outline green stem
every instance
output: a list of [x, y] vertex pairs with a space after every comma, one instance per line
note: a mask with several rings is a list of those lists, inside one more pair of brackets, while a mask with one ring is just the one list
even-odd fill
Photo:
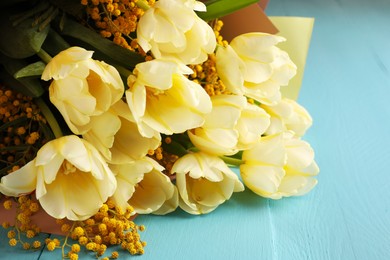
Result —
[[61, 246], [63, 259], [66, 257], [65, 252], [65, 247], [67, 244], [68, 239], [71, 234], [72, 230], [73, 231], [76, 224], [76, 222], [73, 222], [72, 226], [65, 238], [63, 245]]
[[51, 111], [44, 101], [43, 102], [42, 98], [39, 98], [35, 99], [36, 104], [38, 105], [40, 109], [47, 121], [55, 137], [58, 138], [63, 136], [63, 134], [59, 125], [56, 119]]
[[52, 58], [47, 52], [42, 49], [40, 49], [40, 50], [37, 54], [46, 64], [50, 62]]
[[146, 2], [148, 1], [142, 0], [138, 0], [136, 3], [137, 6], [145, 11], [149, 9], [150, 7], [148, 3]]
[[230, 165], [239, 166], [244, 163], [244, 160], [230, 157], [224, 156], [220, 156], [221, 159], [226, 163]]
[[191, 152], [195, 153], [201, 151], [196, 147], [194, 146], [187, 149], [190, 153]]

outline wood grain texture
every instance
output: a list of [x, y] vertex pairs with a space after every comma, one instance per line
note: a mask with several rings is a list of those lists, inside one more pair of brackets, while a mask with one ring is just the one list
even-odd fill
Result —
[[[316, 159], [321, 169], [318, 186], [306, 196], [273, 201], [260, 198], [248, 190], [234, 195], [232, 199], [210, 214], [203, 216], [191, 216], [179, 210], [167, 216], [139, 216], [137, 224], [145, 224], [147, 229], [141, 236], [148, 244], [145, 255], [136, 259], [270, 259], [274, 260], [329, 259], [375, 259], [383, 260], [390, 259], [390, 59], [390, 0], [271, 0], [266, 10], [269, 15], [303, 16], [316, 18], [305, 74], [299, 100], [312, 114], [314, 124], [304, 139], [310, 142], [316, 152]], [[1, 236], [0, 251], [7, 258], [24, 259], [36, 259], [39, 254], [29, 255], [20, 251], [12, 251], [4, 244], [8, 242]], [[44, 252], [39, 259], [54, 259], [59, 254]], [[83, 255], [82, 259], [94, 259], [94, 257]]]
[[272, 1], [268, 10], [268, 14], [280, 14], [280, 10], [284, 10], [286, 15], [314, 16], [316, 20], [304, 79], [299, 101], [310, 111], [314, 119], [314, 125], [305, 138], [316, 149], [316, 157], [321, 169], [319, 184], [313, 192], [303, 200], [299, 199], [299, 204], [304, 204], [295, 217], [305, 223], [295, 222], [288, 213], [294, 206], [290, 201], [272, 202], [273, 215], [278, 231], [279, 259], [390, 259], [390, 183], [390, 139], [387, 135], [390, 131], [390, 111], [388, 106], [390, 95], [390, 53], [389, 49], [390, 33], [388, 26], [390, 22], [390, 1], [355, 1], [341, 0], [339, 1]]
[[[10, 247], [9, 244], [9, 239], [7, 238], [7, 234], [8, 230], [6, 230], [1, 227], [0, 228], [0, 259], [5, 260], [11, 259], [20, 260], [38, 260], [40, 257], [42, 253], [43, 249], [37, 250], [23, 250], [21, 244], [18, 244], [14, 247]], [[34, 240], [44, 241], [49, 235], [44, 233], [40, 233], [38, 237], [36, 237], [33, 239], [23, 239], [24, 242], [31, 242]]]

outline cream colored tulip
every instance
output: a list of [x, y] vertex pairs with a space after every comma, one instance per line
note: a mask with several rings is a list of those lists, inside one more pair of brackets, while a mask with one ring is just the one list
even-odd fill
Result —
[[147, 173], [153, 169], [153, 165], [146, 160], [140, 160], [136, 161], [132, 161], [127, 163], [114, 165], [110, 165], [110, 169], [112, 170], [116, 177], [117, 181], [117, 189], [112, 197], [114, 200], [116, 205], [124, 209], [129, 205], [128, 201], [134, 193], [136, 185], [142, 180], [145, 173]]
[[245, 65], [244, 63], [235, 51], [229, 44], [225, 47], [219, 46], [216, 52], [216, 67], [218, 75], [228, 90], [235, 94], [240, 95], [244, 95], [245, 93], [244, 83]]
[[151, 213], [156, 214], [166, 214], [175, 210], [178, 205], [178, 195], [176, 188], [168, 177], [161, 172], [165, 169], [151, 158], [145, 157], [146, 158], [129, 163], [118, 165], [111, 165], [110, 167], [116, 175], [118, 187], [113, 197], [117, 205], [124, 208], [129, 204], [133, 207], [136, 213], [143, 214], [147, 214]]
[[189, 74], [193, 71], [188, 67], [173, 61], [161, 60], [154, 60], [138, 64], [134, 72], [136, 76], [130, 76], [128, 79], [129, 90], [126, 91], [126, 99], [135, 121], [141, 134], [146, 137], [152, 137], [156, 131], [166, 134], [181, 133], [187, 130], [201, 126], [204, 122], [205, 115], [211, 111], [211, 103], [210, 98], [201, 86], [186, 78], [183, 74]]
[[237, 150], [245, 150], [250, 148], [255, 145], [268, 128], [270, 124], [270, 116], [261, 108], [257, 105], [246, 103], [242, 111], [239, 119], [235, 127], [239, 134], [237, 146]]
[[317, 180], [313, 177], [318, 174], [319, 169], [314, 159], [314, 152], [308, 143], [299, 139], [293, 137], [292, 133], [283, 133], [274, 135], [263, 137], [256, 146], [243, 152], [242, 158], [245, 162], [240, 167], [241, 175], [245, 185], [254, 192], [261, 196], [274, 199], [279, 199], [283, 197], [296, 196], [304, 195], [312, 189], [317, 183]]
[[108, 163], [113, 164], [121, 164], [140, 159], [147, 155], [149, 150], [155, 150], [159, 145], [161, 141], [161, 135], [156, 131], [153, 136], [149, 138], [141, 135], [138, 130], [137, 125], [132, 117], [130, 110], [127, 104], [121, 100], [112, 106], [109, 111], [101, 115], [92, 118], [89, 131], [83, 135], [83, 138], [87, 140], [97, 148], [101, 152]]
[[138, 129], [137, 125], [132, 117], [131, 112], [128, 105], [121, 101], [115, 104], [112, 108], [112, 111], [117, 114], [121, 122], [121, 126], [118, 132], [116, 133], [114, 142], [112, 148], [110, 149], [112, 153], [112, 157], [109, 163], [116, 164], [120, 164], [128, 162], [132, 160], [138, 160], [142, 158], [147, 155], [150, 150], [155, 150], [160, 145], [161, 139], [160, 132], [154, 131], [151, 137], [146, 137], [142, 136]]
[[39, 150], [35, 159], [20, 169], [6, 176], [1, 179], [0, 190], [3, 194], [10, 196], [19, 196], [26, 193], [36, 192], [36, 196], [44, 210], [53, 217], [59, 219], [66, 218], [70, 220], [84, 220], [94, 215], [108, 198], [109, 196], [113, 195], [117, 185], [115, 177], [98, 151], [90, 144], [86, 141], [76, 136], [72, 135], [62, 137], [51, 141], [46, 144]]
[[262, 109], [263, 107], [267, 113], [271, 115], [271, 123], [270, 127], [266, 130], [266, 135], [271, 135], [286, 131], [290, 131], [294, 132], [297, 137], [303, 136], [312, 124], [312, 119], [310, 115], [304, 107], [300, 105], [295, 101], [287, 98], [283, 98], [277, 105], [271, 106], [261, 105]]
[[218, 95], [211, 98], [212, 104], [212, 110], [205, 118], [205, 122], [201, 127], [188, 131], [188, 135], [191, 141], [196, 147], [202, 151], [217, 155], [231, 155], [237, 153], [237, 145], [239, 134], [235, 127], [240, 117], [242, 108], [245, 106], [246, 100], [245, 96], [231, 95]]
[[185, 64], [199, 64], [207, 60], [209, 54], [215, 51], [216, 43], [216, 39], [212, 28], [204, 21], [197, 16], [193, 9], [202, 10], [206, 10], [203, 3], [192, 1], [168, 0], [159, 0], [152, 7], [148, 9], [140, 19], [137, 28], [137, 39], [138, 43], [145, 52], [150, 50], [155, 58], [175, 58]]
[[194, 0], [174, 0], [182, 3], [191, 9], [195, 11], [204, 12], [208, 11], [207, 10], [206, 6], [203, 2]]
[[81, 136], [89, 142], [102, 154], [106, 161], [111, 161], [112, 157], [111, 149], [114, 143], [115, 136], [121, 127], [121, 122], [118, 116], [111, 112], [108, 111], [98, 116], [92, 117], [89, 124], [89, 130]]
[[176, 174], [176, 183], [180, 196], [179, 205], [182, 209], [191, 214], [203, 214], [211, 212], [221, 204], [228, 200], [234, 192], [244, 191], [244, 186], [239, 180], [236, 174], [225, 164], [223, 160], [216, 156], [209, 155], [202, 152], [188, 154], [178, 159], [173, 166], [171, 171]]
[[296, 66], [290, 59], [287, 53], [281, 50], [274, 45], [285, 40], [281, 37], [264, 33], [247, 33], [235, 37], [226, 48], [221, 47], [217, 49], [216, 60], [216, 65], [219, 76], [226, 86], [232, 93], [245, 95], [267, 105], [273, 105], [279, 102], [281, 98], [280, 87], [288, 85], [289, 80], [296, 74]]
[[50, 100], [60, 112], [72, 132], [76, 134], [82, 134], [89, 130], [89, 124], [92, 116], [100, 115], [108, 110], [110, 106], [119, 100], [123, 96], [124, 90], [124, 85], [119, 74], [115, 68], [101, 61], [92, 60], [92, 52], [79, 47], [72, 47], [61, 52], [52, 59], [47, 65], [42, 75], [42, 79], [47, 81], [53, 79], [49, 89]]
[[201, 127], [188, 131], [188, 135], [192, 143], [200, 150], [215, 155], [232, 155], [236, 153], [240, 150], [247, 149], [257, 142], [269, 125], [269, 115], [262, 109], [255, 105], [249, 104], [244, 96], [234, 95], [217, 95], [211, 97], [213, 107], [211, 112], [206, 117], [205, 123]]

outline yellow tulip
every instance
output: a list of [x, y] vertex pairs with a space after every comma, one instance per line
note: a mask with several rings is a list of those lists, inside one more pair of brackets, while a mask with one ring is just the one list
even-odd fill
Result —
[[192, 70], [188, 67], [182, 64], [172, 61], [158, 59], [138, 64], [135, 69], [135, 76], [131, 75], [128, 79], [129, 88], [126, 92], [126, 99], [135, 121], [141, 134], [146, 137], [152, 137], [156, 131], [169, 135], [175, 133], [181, 133], [189, 129], [198, 127], [204, 123], [204, 116], [211, 111], [211, 103], [210, 98], [204, 89], [199, 85], [185, 77], [183, 74], [191, 74]]
[[258, 141], [268, 128], [270, 124], [270, 116], [261, 108], [257, 105], [246, 103], [241, 112], [240, 117], [235, 127], [239, 134], [237, 145], [237, 150], [243, 150], [248, 149], [257, 143]]
[[228, 200], [234, 192], [244, 191], [244, 186], [239, 180], [237, 176], [219, 157], [210, 155], [202, 152], [188, 154], [178, 159], [172, 167], [172, 172], [176, 173], [176, 184], [180, 195], [179, 205], [182, 209], [191, 214], [203, 214], [211, 212], [221, 204]]
[[62, 137], [51, 141], [41, 147], [37, 154], [36, 158], [18, 170], [2, 178], [0, 185], [0, 192], [9, 196], [19, 196], [26, 193], [36, 192], [36, 196], [44, 210], [53, 217], [59, 219], [66, 218], [72, 220], [84, 220], [95, 214], [103, 204], [115, 191], [117, 183], [114, 175], [98, 151], [90, 144], [86, 141], [76, 136], [72, 135]]
[[60, 112], [72, 132], [76, 134], [82, 134], [89, 130], [89, 124], [92, 116], [100, 115], [108, 110], [111, 106], [121, 98], [124, 92], [124, 86], [120, 76], [115, 68], [101, 61], [92, 60], [92, 52], [79, 47], [72, 47], [61, 52], [52, 59], [47, 65], [42, 75], [42, 79], [47, 81], [53, 79], [49, 89], [50, 100]]
[[111, 168], [116, 175], [118, 187], [113, 197], [117, 205], [124, 208], [129, 204], [133, 207], [136, 213], [143, 214], [147, 214], [151, 213], [158, 214], [166, 214], [175, 210], [178, 205], [178, 199], [177, 190], [168, 177], [161, 172], [165, 169], [151, 158], [145, 157], [146, 158], [129, 163], [117, 165], [110, 165]]
[[201, 127], [188, 131], [188, 135], [195, 146], [202, 151], [217, 155], [229, 155], [234, 154], [238, 151], [236, 146], [238, 141], [239, 134], [235, 127], [240, 116], [242, 108], [246, 104], [246, 99], [244, 96], [232, 95], [220, 95], [211, 97], [212, 105], [212, 110], [205, 118], [205, 122]]
[[282, 100], [277, 104], [273, 106], [261, 105], [267, 113], [271, 115], [271, 126], [267, 129], [266, 134], [270, 135], [278, 133], [285, 131], [292, 131], [298, 137], [303, 136], [312, 124], [312, 119], [310, 115], [306, 109], [295, 101], [287, 98], [282, 98]]
[[319, 169], [314, 159], [314, 152], [308, 143], [302, 140], [293, 137], [292, 133], [287, 132], [274, 135], [263, 137], [256, 146], [243, 152], [242, 158], [245, 162], [240, 167], [240, 171], [244, 184], [255, 193], [261, 196], [274, 199], [279, 199], [283, 197], [296, 196], [304, 195], [312, 189], [317, 183], [317, 180], [313, 177], [318, 174]]
[[232, 155], [236, 153], [240, 150], [246, 149], [256, 143], [269, 125], [269, 115], [261, 108], [255, 105], [249, 104], [244, 96], [234, 95], [218, 95], [211, 97], [212, 105], [212, 111], [205, 116], [205, 122], [201, 127], [188, 131], [188, 135], [192, 143], [200, 150], [215, 155]]
[[158, 0], [152, 7], [148, 9], [140, 19], [137, 28], [137, 40], [142, 49], [146, 52], [150, 50], [155, 58], [172, 58], [177, 59], [185, 64], [199, 64], [207, 60], [209, 54], [213, 53], [216, 46], [216, 39], [212, 28], [204, 21], [197, 16], [193, 9], [205, 11], [205, 7], [203, 3], [191, 1], [165, 0]]
[[280, 87], [288, 85], [289, 80], [296, 74], [296, 67], [289, 57], [287, 53], [281, 50], [274, 45], [285, 40], [281, 37], [264, 33], [246, 33], [235, 37], [226, 48], [222, 47], [217, 49], [216, 58], [216, 65], [218, 74], [228, 89], [233, 93], [247, 96], [267, 105], [274, 105], [279, 102], [281, 98]]
[[83, 138], [87, 140], [97, 148], [103, 155], [107, 162], [111, 164], [121, 164], [126, 163], [143, 158], [147, 154], [149, 150], [155, 150], [159, 145], [161, 141], [161, 135], [156, 131], [152, 137], [145, 137], [140, 134], [138, 130], [137, 125], [131, 115], [130, 109], [124, 101], [120, 100], [112, 106], [110, 110], [101, 115], [93, 117], [90, 124], [90, 130], [83, 135]]

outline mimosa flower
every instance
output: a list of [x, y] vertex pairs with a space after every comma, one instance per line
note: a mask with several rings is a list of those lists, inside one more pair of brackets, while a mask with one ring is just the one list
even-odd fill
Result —
[[136, 65], [135, 72], [136, 76], [131, 75], [128, 79], [129, 90], [126, 91], [126, 99], [135, 121], [141, 134], [146, 137], [150, 137], [154, 135], [155, 131], [166, 134], [181, 133], [189, 129], [196, 128], [204, 123], [204, 116], [211, 111], [211, 103], [210, 98], [202, 87], [194, 82], [186, 78], [183, 74], [191, 74], [192, 70], [186, 66], [173, 61], [161, 60], [154, 60], [142, 63]]
[[86, 141], [76, 136], [72, 135], [62, 137], [51, 141], [41, 147], [37, 154], [36, 158], [20, 169], [2, 178], [0, 186], [0, 192], [8, 196], [19, 196], [26, 193], [36, 192], [36, 196], [44, 210], [53, 217], [58, 219], [67, 218], [71, 220], [84, 220], [95, 214], [103, 204], [114, 192], [117, 185], [115, 177], [98, 151], [90, 144]]
[[267, 129], [266, 134], [271, 135], [289, 130], [294, 132], [297, 137], [303, 136], [312, 124], [312, 119], [310, 115], [305, 108], [300, 105], [295, 101], [287, 98], [283, 98], [277, 105], [271, 106], [261, 105], [262, 109], [263, 107], [267, 113], [271, 115], [271, 126]]
[[285, 40], [281, 37], [264, 33], [247, 33], [235, 37], [226, 48], [221, 47], [217, 49], [216, 60], [218, 74], [226, 86], [232, 93], [245, 95], [267, 105], [273, 105], [281, 100], [280, 86], [286, 86], [291, 78], [296, 74], [296, 66], [290, 59], [287, 53], [281, 50], [274, 45]]
[[263, 137], [256, 146], [243, 152], [242, 158], [245, 162], [240, 167], [241, 176], [246, 186], [258, 195], [274, 199], [279, 199], [283, 197], [296, 196], [303, 195], [310, 191], [317, 183], [317, 180], [313, 177], [318, 174], [319, 169], [314, 159], [314, 152], [308, 143], [299, 139], [293, 137], [292, 133], [283, 133], [275, 135]]
[[115, 68], [101, 61], [92, 60], [92, 52], [79, 47], [71, 47], [55, 56], [47, 65], [42, 75], [43, 80], [48, 80], [53, 79], [49, 89], [50, 100], [60, 112], [73, 133], [78, 134], [84, 134], [89, 128], [89, 123], [92, 116], [100, 115], [109, 109], [111, 105], [118, 101], [122, 96], [124, 92], [124, 86], [120, 76]]
[[176, 161], [172, 168], [172, 172], [176, 174], [176, 184], [180, 195], [179, 206], [188, 213], [195, 214], [203, 214], [211, 212], [221, 204], [228, 200], [234, 192], [244, 191], [244, 186], [239, 180], [236, 174], [225, 164], [223, 160], [216, 156], [209, 155], [202, 152], [187, 154]]
[[207, 60], [208, 55], [214, 51], [216, 46], [216, 39], [212, 28], [204, 21], [197, 16], [193, 8], [204, 11], [204, 4], [192, 1], [166, 0], [158, 0], [153, 7], [149, 8], [139, 20], [137, 28], [137, 39], [138, 43], [146, 53], [150, 49], [155, 58], [175, 58], [186, 64], [199, 64]]
[[147, 214], [151, 213], [158, 214], [166, 214], [176, 209], [178, 205], [178, 195], [177, 190], [168, 177], [161, 172], [165, 169], [151, 158], [146, 157], [143, 159], [129, 163], [117, 165], [111, 165], [110, 167], [116, 175], [118, 186], [113, 197], [117, 205], [124, 208], [129, 204], [133, 207], [136, 213], [143, 214]]

